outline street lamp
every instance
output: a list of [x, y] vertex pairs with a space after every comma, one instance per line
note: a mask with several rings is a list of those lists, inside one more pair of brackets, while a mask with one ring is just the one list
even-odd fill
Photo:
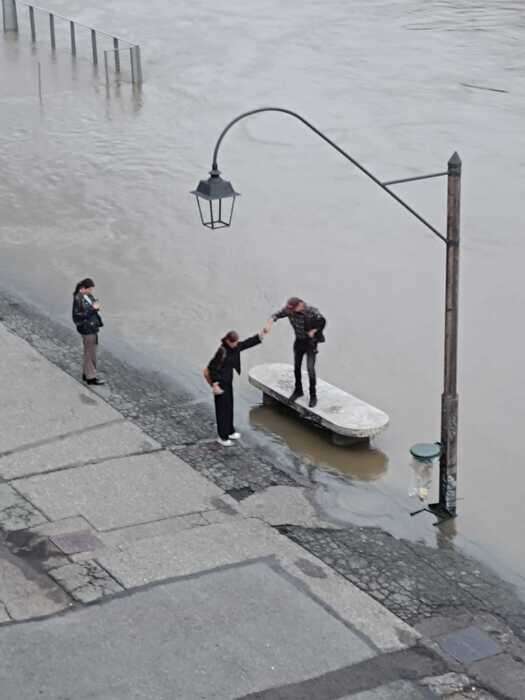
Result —
[[235, 200], [238, 195], [233, 188], [230, 182], [223, 180], [220, 176], [220, 171], [215, 166], [210, 172], [210, 177], [206, 180], [201, 180], [196, 189], [191, 193], [195, 195], [202, 224], [207, 227], [213, 229], [230, 227], [233, 214]]
[[[222, 180], [218, 166], [218, 152], [225, 135], [239, 121], [253, 115], [264, 112], [279, 112], [294, 117], [315, 133], [407, 210], [446, 245], [445, 319], [444, 348], [444, 386], [441, 404], [441, 442], [439, 488], [439, 503], [429, 504], [429, 509], [441, 519], [456, 517], [457, 489], [458, 398], [457, 389], [458, 310], [461, 166], [461, 159], [456, 152], [449, 158], [447, 171], [389, 181], [380, 180], [327, 136], [296, 112], [284, 108], [266, 107], [245, 112], [234, 119], [224, 128], [217, 141], [213, 154], [209, 180], [202, 180], [194, 191], [202, 224], [213, 229], [231, 226], [235, 199], [238, 195], [230, 183]], [[447, 176], [448, 183], [447, 196], [447, 221], [446, 236], [441, 233], [401, 198], [390, 189], [392, 185], [443, 176]]]

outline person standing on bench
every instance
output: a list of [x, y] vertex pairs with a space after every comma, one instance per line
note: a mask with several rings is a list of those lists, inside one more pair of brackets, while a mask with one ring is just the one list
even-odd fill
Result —
[[284, 308], [271, 316], [271, 322], [284, 318], [288, 318], [295, 332], [294, 353], [295, 388], [289, 400], [293, 402], [304, 395], [302, 383], [302, 365], [304, 356], [307, 356], [307, 368], [309, 377], [310, 391], [309, 407], [314, 408], [317, 404], [316, 377], [315, 366], [319, 343], [325, 342], [323, 331], [326, 324], [326, 320], [317, 308], [307, 305], [300, 297], [290, 297]]

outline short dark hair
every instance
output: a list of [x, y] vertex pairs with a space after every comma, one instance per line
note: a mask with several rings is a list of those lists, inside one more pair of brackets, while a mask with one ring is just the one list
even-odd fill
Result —
[[296, 309], [299, 304], [304, 303], [302, 299], [298, 297], [294, 296], [289, 298], [286, 304], [286, 308], [292, 310]]

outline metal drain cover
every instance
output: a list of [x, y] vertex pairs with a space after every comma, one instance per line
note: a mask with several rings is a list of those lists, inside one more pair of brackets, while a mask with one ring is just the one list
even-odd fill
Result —
[[504, 650], [489, 636], [478, 627], [472, 626], [449, 634], [436, 640], [443, 651], [454, 658], [462, 664], [469, 664], [499, 654]]
[[102, 542], [88, 530], [84, 530], [65, 534], [56, 535], [49, 538], [63, 553], [67, 555], [85, 552], [92, 551], [102, 546]]

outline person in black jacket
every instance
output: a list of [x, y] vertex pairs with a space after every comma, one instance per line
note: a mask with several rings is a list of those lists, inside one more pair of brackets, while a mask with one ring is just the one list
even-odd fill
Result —
[[314, 408], [317, 404], [316, 376], [315, 367], [318, 344], [326, 341], [323, 332], [327, 321], [317, 308], [307, 305], [300, 297], [291, 297], [281, 310], [272, 315], [269, 324], [283, 318], [288, 318], [295, 334], [294, 349], [294, 362], [295, 388], [289, 400], [293, 402], [304, 395], [302, 383], [302, 365], [304, 356], [307, 356], [307, 369], [309, 377], [310, 391], [309, 407]]
[[82, 336], [84, 353], [83, 358], [83, 381], [90, 385], [104, 385], [104, 381], [97, 377], [96, 366], [96, 352], [98, 341], [98, 333], [103, 324], [99, 313], [100, 305], [93, 295], [95, 284], [91, 278], [85, 278], [77, 284], [73, 296], [73, 303], [72, 316], [78, 332]]
[[266, 326], [261, 332], [242, 341], [236, 331], [230, 331], [223, 337], [219, 348], [207, 366], [205, 373], [210, 384], [214, 395], [218, 435], [217, 442], [225, 447], [233, 445], [233, 440], [238, 440], [241, 436], [234, 427], [234, 412], [233, 383], [234, 369], [240, 376], [241, 372], [241, 360], [240, 353], [261, 343], [263, 338], [269, 331], [270, 327]]

